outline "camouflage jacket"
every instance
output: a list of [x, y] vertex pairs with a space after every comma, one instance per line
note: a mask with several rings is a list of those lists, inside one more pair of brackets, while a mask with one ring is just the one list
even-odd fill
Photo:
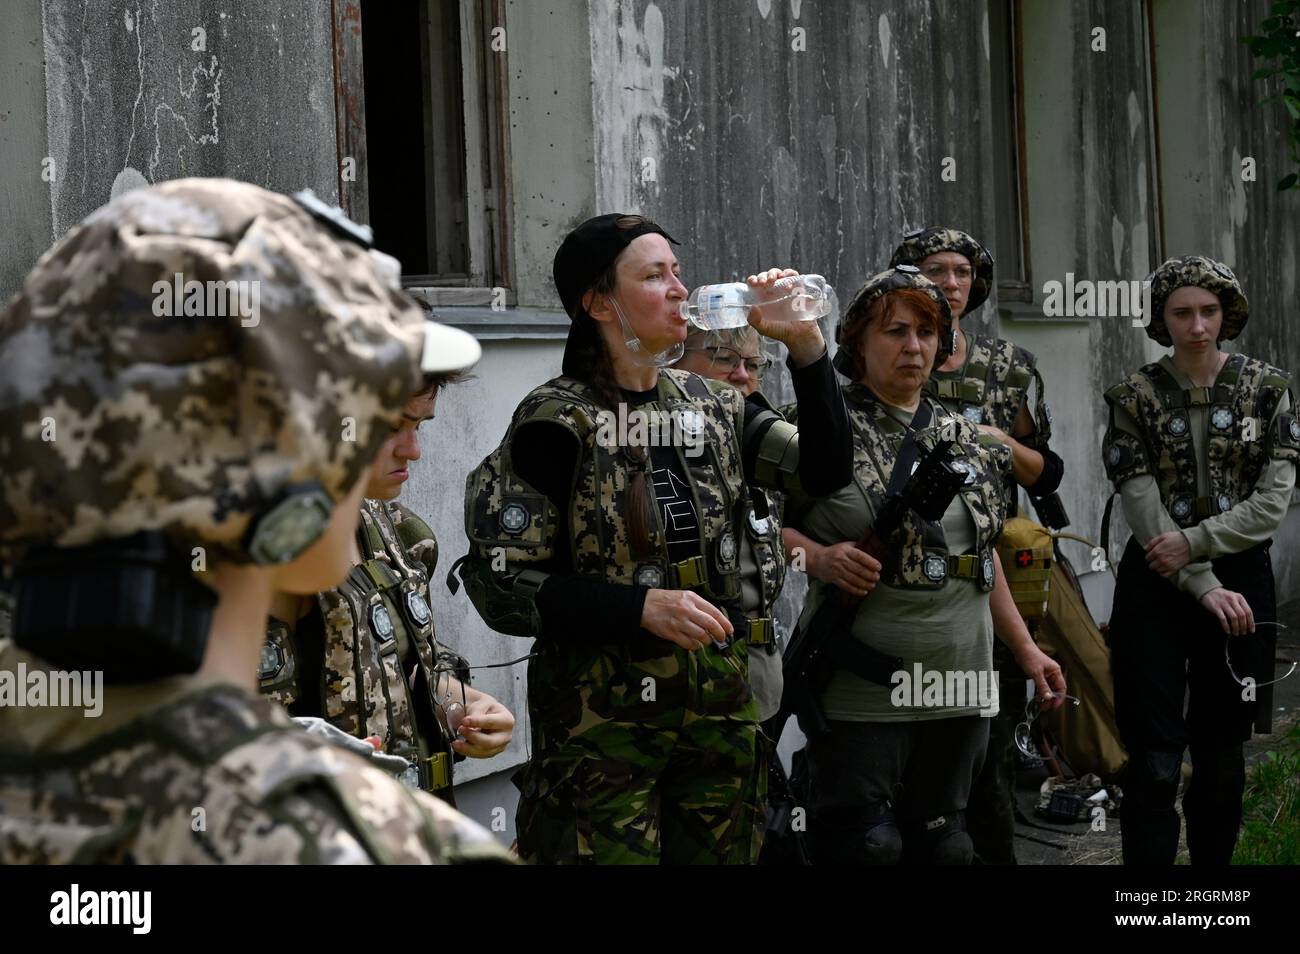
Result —
[[71, 751], [56, 753], [17, 752], [6, 743], [0, 749], [0, 864], [113, 863], [186, 864], [229, 863], [443, 863], [510, 860], [483, 828], [434, 798], [407, 789], [378, 768], [294, 727], [276, 705], [229, 685], [219, 685], [188, 692]]
[[[657, 508], [648, 555], [633, 556], [622, 499], [638, 464], [606, 426], [613, 414], [589, 385], [566, 376], [539, 386], [523, 399], [501, 444], [467, 479], [465, 516], [472, 557], [498, 574], [517, 575], [554, 558], [556, 533], [570, 535], [573, 572], [619, 583], [635, 583], [655, 588], [693, 588], [718, 603], [734, 603], [740, 596], [737, 526], [749, 509], [738, 438], [744, 427], [744, 398], [737, 389], [670, 368], [660, 372], [657, 401], [637, 409], [645, 414], [661, 416], [677, 437], [684, 430], [702, 451], [694, 456], [684, 453], [683, 441], [674, 439], [675, 449], [687, 478], [700, 525], [701, 553], [677, 564], [671, 561]], [[509, 458], [513, 433], [535, 421], [550, 421], [575, 435], [581, 449], [567, 515], [558, 513], [550, 500], [518, 477]], [[531, 601], [487, 587], [466, 574], [466, 587], [478, 610], [493, 628], [512, 635], [537, 636], [541, 628]]]
[[[410, 781], [431, 792], [450, 787], [452, 753], [438, 719], [438, 672], [440, 649], [435, 636], [429, 600], [429, 582], [437, 561], [437, 541], [427, 524], [403, 505], [367, 499], [363, 503], [357, 538], [364, 562], [354, 567], [340, 586], [316, 595], [325, 628], [320, 684], [310, 687], [301, 685], [303, 651], [322, 652], [322, 647], [303, 647], [285, 622], [271, 618], [259, 673], [260, 690], [287, 706], [314, 693], [319, 697], [309, 709], [358, 739], [377, 734], [384, 740], [384, 750], [414, 763]], [[421, 677], [413, 687], [404, 670], [413, 656]], [[437, 732], [431, 739], [424, 736], [421, 728]]]
[[[1164, 507], [1179, 527], [1191, 527], [1206, 517], [1225, 512], [1251, 494], [1269, 458], [1296, 461], [1300, 456], [1300, 422], [1291, 414], [1275, 414], [1283, 394], [1288, 392], [1289, 373], [1242, 354], [1230, 355], [1212, 387], [1184, 389], [1160, 363], [1149, 364], [1104, 393], [1112, 415], [1102, 446], [1107, 474], [1118, 489], [1127, 479], [1148, 474], [1156, 480]], [[1209, 480], [1208, 494], [1198, 494], [1198, 462], [1192, 437], [1190, 408], [1208, 408], [1205, 448]], [[1140, 437], [1115, 426], [1114, 408], [1123, 409], [1138, 426]]]
[[[889, 585], [902, 588], [939, 589], [946, 585], [949, 576], [973, 579], [985, 593], [995, 585], [992, 551], [1006, 517], [1005, 499], [1001, 489], [1010, 470], [1010, 449], [981, 431], [968, 419], [949, 413], [936, 399], [922, 397], [931, 402], [932, 423], [916, 435], [922, 454], [931, 449], [942, 436], [956, 439], [951, 454], [957, 467], [967, 473], [966, 482], [959, 494], [975, 525], [976, 541], [973, 552], [964, 556], [949, 553], [940, 525], [924, 521], [910, 510], [893, 542], [890, 559], [885, 563], [882, 580]], [[854, 436], [854, 480], [873, 515], [881, 506], [893, 467], [907, 430], [865, 386], [855, 382], [843, 388]], [[782, 411], [793, 418], [793, 408]]]
[[[934, 370], [925, 386], [925, 393], [937, 398], [949, 411], [960, 414], [972, 423], [993, 425], [1009, 435], [1013, 434], [1020, 408], [1028, 401], [1030, 384], [1035, 382], [1036, 400], [1032, 415], [1035, 426], [1034, 433], [1018, 440], [1027, 447], [1041, 452], [1047, 448], [1051, 433], [1051, 414], [1046, 402], [1044, 385], [1033, 354], [1007, 340], [964, 332], [967, 345], [967, 356], [962, 368], [950, 371]], [[1004, 484], [1009, 513], [1014, 513], [1017, 489], [1014, 477], [1009, 474]]]

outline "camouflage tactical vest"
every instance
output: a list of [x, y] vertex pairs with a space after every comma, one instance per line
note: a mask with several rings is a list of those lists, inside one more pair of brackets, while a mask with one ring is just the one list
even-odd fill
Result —
[[[657, 417], [672, 436], [677, 456], [689, 483], [700, 527], [701, 553], [681, 562], [671, 562], [657, 507], [648, 554], [634, 557], [622, 502], [627, 486], [639, 464], [617, 439], [617, 409], [609, 409], [589, 384], [563, 376], [537, 387], [520, 403], [504, 441], [466, 480], [466, 521], [472, 554], [514, 572], [552, 556], [554, 533], [571, 533], [573, 569], [578, 574], [657, 588], [695, 589], [718, 602], [734, 601], [740, 595], [738, 542], [734, 529], [748, 511], [749, 501], [744, 484], [738, 433], [743, 429], [744, 399], [732, 386], [713, 390], [697, 375], [666, 368], [659, 373], [657, 400], [634, 410]], [[577, 437], [581, 449], [569, 511], [562, 519], [547, 498], [515, 475], [509, 452], [514, 431], [534, 420], [556, 423]], [[702, 451], [694, 456], [687, 455], [683, 442]]]
[[[442, 731], [432, 738], [421, 738], [420, 726], [438, 730], [437, 668], [439, 655], [428, 598], [428, 580], [437, 559], [437, 543], [427, 525], [402, 505], [366, 499], [363, 503], [357, 537], [363, 560], [337, 588], [316, 595], [326, 628], [320, 714], [335, 726], [359, 738], [378, 734], [384, 741], [384, 752], [404, 757], [413, 763], [407, 782], [429, 791], [443, 791], [451, 785], [452, 752]], [[259, 676], [262, 690], [287, 706], [310, 689], [301, 685], [297, 646], [287, 625], [271, 618]], [[413, 689], [403, 670], [413, 648], [421, 678]]]
[[[1272, 424], [1281, 397], [1288, 389], [1289, 373], [1242, 354], [1230, 355], [1212, 386], [1184, 389], [1162, 364], [1151, 363], [1105, 393], [1107, 403], [1124, 409], [1137, 424], [1141, 438], [1110, 425], [1104, 440], [1104, 460], [1108, 475], [1117, 488], [1128, 479], [1145, 474], [1155, 478], [1165, 509], [1180, 527], [1191, 527], [1206, 517], [1226, 512], [1251, 494], [1269, 457], [1295, 461], [1300, 455], [1300, 425], [1292, 414], [1279, 415], [1276, 426]], [[1190, 408], [1208, 408], [1205, 441], [1209, 483], [1207, 495], [1198, 495], [1198, 465], [1192, 435]]]
[[436, 800], [406, 790], [376, 767], [290, 725], [278, 708], [237, 688], [224, 685], [193, 691], [71, 752], [17, 755], [0, 751], [0, 864], [63, 863], [239, 864], [440, 863], [457, 860], [507, 860], [481, 828]]
[[[940, 524], [924, 522], [910, 510], [894, 540], [891, 560], [885, 565], [882, 580], [899, 588], [938, 589], [946, 585], [949, 576], [973, 579], [983, 592], [992, 591], [995, 582], [992, 550], [1005, 520], [1005, 500], [1001, 489], [1010, 465], [1010, 449], [995, 439], [980, 432], [968, 419], [948, 413], [938, 401], [931, 400], [932, 424], [917, 434], [918, 445], [924, 455], [943, 437], [956, 438], [950, 455], [956, 458], [955, 465], [968, 475], [960, 495], [977, 529], [973, 553], [959, 555], [949, 553]], [[855, 383], [843, 388], [854, 438], [854, 480], [873, 513], [879, 512], [893, 467], [907, 430], [863, 385]]]

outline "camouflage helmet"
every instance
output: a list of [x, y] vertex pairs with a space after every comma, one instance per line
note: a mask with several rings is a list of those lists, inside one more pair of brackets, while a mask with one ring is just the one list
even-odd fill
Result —
[[[870, 307], [875, 301], [888, 293], [910, 288], [922, 291], [936, 301], [940, 310], [939, 342], [932, 368], [937, 368], [952, 354], [955, 347], [955, 331], [948, 302], [937, 285], [922, 275], [916, 266], [904, 264], [895, 266], [868, 279], [853, 297], [836, 329], [835, 338], [837, 346], [841, 344], [849, 326], [867, 319]], [[846, 376], [853, 377], [851, 358], [844, 349], [838, 349], [833, 362], [834, 367]]]
[[1151, 314], [1145, 330], [1148, 336], [1164, 346], [1171, 347], [1172, 341], [1164, 316], [1164, 308], [1170, 296], [1178, 287], [1197, 286], [1216, 294], [1220, 300], [1223, 316], [1217, 341], [1236, 339], [1247, 323], [1249, 310], [1249, 303], [1239, 281], [1228, 266], [1205, 256], [1190, 255], [1167, 260], [1147, 277], [1151, 293]]
[[40, 258], [0, 317], [0, 457], [5, 463], [0, 488], [0, 544], [12, 558], [33, 544], [75, 547], [157, 530], [177, 545], [205, 544], [222, 559], [263, 562], [248, 537], [261, 518], [294, 487], [310, 487], [325, 512], [349, 492], [368, 467], [419, 383], [421, 368], [437, 369], [447, 335], [469, 337], [425, 321], [421, 308], [395, 286], [392, 273], [366, 247], [360, 229], [307, 195], [297, 201], [242, 182], [189, 178], [127, 192], [85, 218]]
[[963, 317], [973, 312], [986, 301], [992, 289], [994, 260], [990, 252], [967, 233], [959, 230], [939, 227], [931, 227], [908, 233], [895, 251], [889, 265], [909, 264], [919, 267], [925, 258], [934, 254], [947, 251], [959, 253], [968, 259], [973, 269], [972, 283]]

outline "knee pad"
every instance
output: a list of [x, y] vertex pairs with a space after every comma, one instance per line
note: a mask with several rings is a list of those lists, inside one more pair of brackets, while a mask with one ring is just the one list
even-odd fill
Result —
[[921, 862], [933, 865], [971, 865], [974, 855], [973, 841], [965, 829], [964, 812], [955, 814], [939, 816], [924, 823], [917, 832], [922, 841]]
[[814, 822], [817, 832], [814, 844], [817, 849], [815, 863], [859, 865], [897, 865], [901, 862], [903, 842], [893, 814], [888, 808], [869, 809], [843, 809], [819, 812]]
[[877, 865], [897, 865], [901, 861], [903, 846], [902, 837], [892, 812], [887, 812], [870, 821], [861, 836], [862, 849], [866, 864]]

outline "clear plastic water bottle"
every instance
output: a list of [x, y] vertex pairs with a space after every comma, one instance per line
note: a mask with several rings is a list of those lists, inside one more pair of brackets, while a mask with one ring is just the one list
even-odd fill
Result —
[[807, 274], [786, 277], [775, 282], [768, 292], [776, 296], [762, 301], [756, 299], [753, 291], [747, 283], [737, 282], [706, 285], [695, 289], [680, 307], [683, 317], [694, 326], [706, 330], [721, 330], [747, 326], [749, 309], [757, 304], [764, 318], [770, 320], [816, 320], [826, 315], [831, 307], [831, 287], [821, 275]]

